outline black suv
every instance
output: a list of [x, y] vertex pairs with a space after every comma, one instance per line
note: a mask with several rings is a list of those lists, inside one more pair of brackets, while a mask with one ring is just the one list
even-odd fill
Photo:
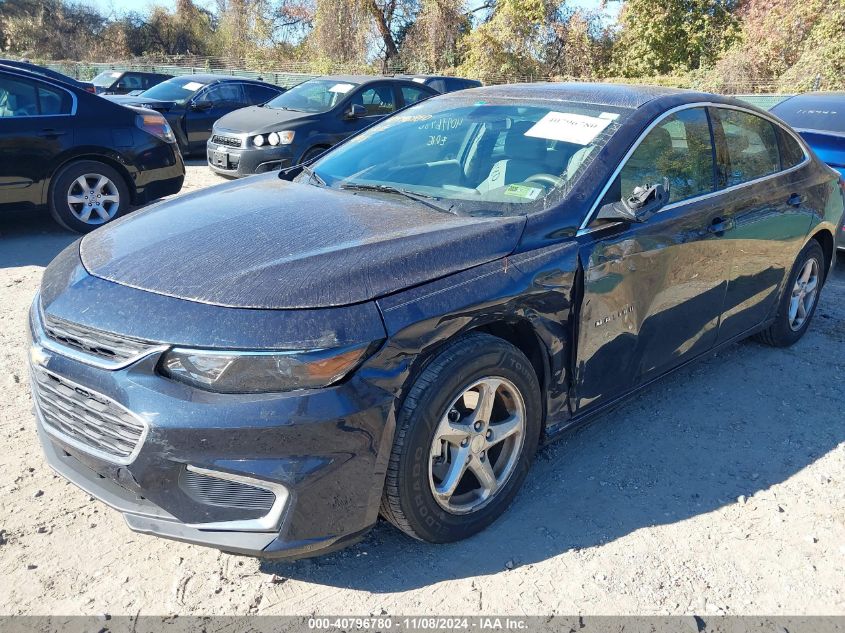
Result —
[[214, 125], [212, 136], [207, 147], [207, 161], [213, 170], [224, 175], [238, 177], [285, 168], [301, 162], [307, 162], [349, 136], [401, 108], [438, 94], [434, 89], [407, 79], [372, 76], [325, 76], [301, 83], [261, 106], [242, 109], [220, 118]]
[[47, 207], [60, 226], [79, 232], [87, 232], [126, 212], [132, 206], [178, 192], [182, 186], [185, 170], [170, 127], [161, 114], [138, 108], [127, 108], [107, 101], [73, 85], [22, 70], [0, 65], [0, 208], [30, 208]]
[[144, 91], [172, 77], [173, 75], [157, 73], [134, 71], [109, 70], [99, 74], [92, 80], [97, 94], [105, 95], [109, 94], [122, 95], [138, 91]]
[[136, 96], [109, 96], [105, 98], [121, 104], [139, 106], [161, 112], [171, 125], [183, 156], [204, 151], [214, 123], [217, 119], [234, 110], [267, 102], [283, 92], [283, 88], [260, 81], [233, 76], [205, 74], [195, 74], [176, 77], [160, 83]]

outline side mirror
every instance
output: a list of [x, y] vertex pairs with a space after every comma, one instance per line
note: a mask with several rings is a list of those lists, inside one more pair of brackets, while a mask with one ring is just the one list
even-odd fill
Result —
[[350, 120], [360, 118], [366, 116], [366, 110], [363, 105], [359, 104], [352, 104], [346, 112], [345, 114], [345, 118]]
[[191, 109], [195, 111], [206, 111], [212, 108], [214, 104], [210, 101], [195, 101], [191, 103]]
[[669, 181], [665, 178], [663, 184], [637, 186], [629, 197], [621, 201], [604, 205], [599, 210], [596, 219], [629, 222], [645, 222], [667, 204], [669, 200]]

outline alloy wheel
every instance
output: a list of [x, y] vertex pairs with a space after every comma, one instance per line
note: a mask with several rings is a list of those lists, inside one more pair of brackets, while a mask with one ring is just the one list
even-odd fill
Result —
[[120, 193], [115, 183], [107, 177], [101, 174], [89, 173], [80, 176], [70, 184], [67, 194], [67, 201], [69, 208], [75, 217], [81, 222], [92, 225], [104, 224], [116, 216], [120, 207]]
[[519, 459], [525, 436], [526, 409], [522, 396], [513, 383], [503, 378], [490, 376], [476, 381], [466, 387], [447, 409], [435, 431], [430, 451], [429, 480], [434, 498], [442, 508], [453, 514], [465, 514], [476, 511], [488, 504], [504, 486], [512, 474]]
[[798, 331], [804, 325], [812, 310], [818, 295], [819, 275], [819, 264], [816, 258], [810, 258], [804, 264], [793, 286], [789, 307], [788, 315], [790, 327], [793, 331]]

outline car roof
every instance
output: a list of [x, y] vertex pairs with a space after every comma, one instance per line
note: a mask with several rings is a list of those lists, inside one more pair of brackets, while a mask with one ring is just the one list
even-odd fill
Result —
[[10, 70], [20, 71], [27, 74], [31, 74], [43, 79], [48, 79], [57, 81], [77, 87], [80, 87], [83, 83], [71, 77], [57, 71], [29, 62], [19, 61], [0, 58], [0, 67]]
[[510, 84], [473, 88], [453, 93], [457, 98], [469, 96], [508, 99], [521, 99], [555, 101], [568, 101], [636, 109], [649, 102], [660, 97], [678, 95], [689, 95], [690, 99], [699, 98], [722, 100], [718, 96], [680, 89], [654, 86], [581, 82], [543, 82], [545, 83]]
[[325, 75], [311, 78], [311, 80], [324, 80], [355, 84], [356, 85], [362, 85], [370, 83], [388, 81], [411, 82], [410, 76], [374, 75]]
[[71, 78], [61, 79], [52, 75], [47, 75], [21, 66], [5, 64], [5, 60], [0, 60], [0, 70], [7, 72], [13, 73], [25, 78], [34, 79], [41, 81], [50, 82], [67, 87], [74, 88], [78, 90], [83, 90], [82, 84]]
[[186, 74], [172, 77], [171, 79], [184, 79], [191, 80], [207, 84], [220, 81], [237, 81], [264, 84], [273, 86], [274, 85], [259, 79], [232, 75], [218, 74]]

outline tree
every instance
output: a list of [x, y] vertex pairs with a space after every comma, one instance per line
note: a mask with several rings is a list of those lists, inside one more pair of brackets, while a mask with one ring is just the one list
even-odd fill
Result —
[[438, 73], [456, 66], [460, 63], [459, 40], [471, 27], [470, 19], [465, 9], [465, 0], [422, 0], [421, 7], [416, 19], [403, 41], [402, 54], [403, 61], [410, 71]]
[[736, 13], [739, 0], [627, 0], [622, 7], [619, 18], [620, 34], [615, 46], [614, 63], [614, 72], [626, 77], [647, 76], [657, 74], [681, 73], [712, 66], [723, 52], [729, 48], [739, 37], [739, 21]]

